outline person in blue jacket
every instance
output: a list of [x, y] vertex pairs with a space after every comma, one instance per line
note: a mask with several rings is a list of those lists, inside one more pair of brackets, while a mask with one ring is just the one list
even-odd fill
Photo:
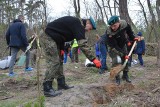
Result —
[[71, 47], [70, 43], [67, 43], [66, 41], [64, 48], [64, 64], [67, 63], [67, 58], [68, 60], [67, 56], [69, 55], [69, 56], [72, 62], [72, 58]]
[[138, 59], [140, 63], [141, 66], [144, 66], [144, 64], [142, 56], [143, 55], [145, 54], [145, 42], [143, 38], [142, 37], [142, 32], [138, 32], [137, 36], [138, 35], [140, 39], [137, 43], [136, 52], [137, 56], [138, 54]]
[[[11, 77], [15, 75], [14, 71], [13, 70], [14, 65], [16, 60], [17, 54], [20, 51], [18, 50], [23, 50], [21, 51], [25, 52], [29, 44], [28, 43], [26, 31], [26, 29], [23, 23], [24, 21], [24, 17], [23, 15], [19, 15], [17, 20], [16, 18], [11, 25], [9, 27], [6, 33], [6, 37], [7, 45], [10, 47], [11, 51], [11, 57], [12, 55], [9, 67], [9, 76], [11, 76]], [[26, 53], [26, 66], [25, 71], [31, 71], [34, 69], [30, 67], [29, 66], [30, 52], [29, 49]]]
[[98, 39], [97, 43], [99, 48], [100, 54], [101, 67], [100, 68], [99, 74], [101, 74], [105, 73], [106, 70], [107, 72], [108, 68], [106, 62], [108, 49], [107, 46], [107, 38], [106, 34], [104, 34], [100, 36], [99, 35], [95, 35], [100, 38]]
[[95, 44], [95, 53], [96, 57], [100, 60], [100, 54], [101, 56], [100, 48], [99, 39], [100, 39], [99, 35], [96, 35], [96, 40], [97, 40]]

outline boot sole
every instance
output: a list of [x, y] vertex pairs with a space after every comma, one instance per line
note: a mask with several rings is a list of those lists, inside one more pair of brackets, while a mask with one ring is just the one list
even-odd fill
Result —
[[67, 90], [75, 87], [73, 86], [72, 86], [68, 88], [58, 88], [58, 90]]
[[62, 93], [58, 93], [53, 95], [49, 94], [44, 94], [45, 97], [54, 97], [62, 95]]

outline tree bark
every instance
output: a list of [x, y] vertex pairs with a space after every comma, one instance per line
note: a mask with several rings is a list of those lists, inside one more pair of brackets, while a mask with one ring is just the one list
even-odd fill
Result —
[[103, 9], [105, 16], [107, 20], [108, 23], [108, 16], [105, 8], [104, 1], [105, 0], [102, 0]]
[[112, 12], [110, 4], [110, 0], [108, 0], [108, 3], [107, 1], [110, 13], [111, 17], [113, 15]]
[[158, 35], [156, 30], [157, 26], [157, 24], [156, 19], [151, 6], [150, 0], [147, 0], [147, 2], [150, 14], [152, 18], [151, 21], [152, 19], [152, 25], [150, 26], [153, 26], [153, 29], [155, 37], [156, 42], [158, 42]]
[[104, 18], [103, 14], [102, 9], [98, 1], [96, 0], [95, 1], [98, 6], [98, 7], [100, 10], [101, 15], [102, 19], [101, 18], [102, 22], [104, 22]]
[[78, 0], [73, 0], [74, 7], [75, 11], [75, 14], [77, 18], [80, 18], [80, 1]]
[[129, 15], [128, 10], [127, 4], [127, 0], [119, 0], [119, 10], [120, 18], [127, 21], [134, 29], [136, 32], [137, 30], [137, 29], [133, 22], [132, 21]]
[[[157, 25], [158, 29], [157, 28], [158, 36], [158, 45], [157, 49], [158, 47], [157, 52], [157, 62], [159, 68], [160, 66], [160, 36], [159, 38], [160, 34], [160, 30], [159, 32], [160, 27], [158, 26]], [[157, 0], [156, 3], [156, 10], [158, 17], [158, 25], [160, 25], [160, 8], [159, 10], [160, 4], [160, 0]]]

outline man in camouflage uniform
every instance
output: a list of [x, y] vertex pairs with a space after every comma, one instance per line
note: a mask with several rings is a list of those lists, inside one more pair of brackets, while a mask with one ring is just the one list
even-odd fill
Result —
[[48, 23], [48, 24], [45, 30], [45, 33], [48, 35], [43, 38], [43, 43], [42, 45], [44, 49], [46, 55], [47, 67], [43, 84], [44, 91], [44, 95], [50, 97], [54, 97], [63, 93], [59, 91], [55, 91], [52, 86], [52, 83], [53, 79], [57, 79], [58, 85], [58, 90], [63, 89], [67, 89], [74, 88], [69, 86], [68, 86], [65, 81], [65, 77], [63, 71], [63, 65], [64, 43], [70, 41], [72, 41], [75, 37], [76, 41], [77, 39], [78, 45], [81, 50], [86, 56], [87, 58], [95, 64], [98, 69], [101, 65], [100, 61], [95, 58], [95, 57], [90, 51], [89, 47], [87, 46], [87, 42], [85, 38], [85, 32], [94, 29], [96, 29], [96, 25], [92, 17], [89, 18], [91, 19], [80, 19], [70, 16], [65, 16], [53, 21], [54, 22]]
[[[107, 38], [107, 42], [109, 46], [109, 52], [110, 56], [112, 59], [112, 67], [114, 67], [118, 65], [120, 63], [124, 64], [125, 59], [129, 59], [127, 50], [127, 45], [131, 45], [129, 40], [135, 41], [136, 40], [137, 42], [138, 38], [135, 38], [135, 37], [130, 25], [124, 20], [119, 20], [119, 17], [117, 16], [111, 16], [111, 17], [108, 22], [109, 26], [106, 31]], [[125, 80], [130, 83], [131, 81], [128, 76], [129, 69], [128, 68], [128, 64], [126, 64], [126, 66], [123, 71], [123, 74], [122, 79]], [[116, 78], [116, 82], [119, 86], [120, 82], [120, 75], [117, 75]], [[121, 60], [118, 60], [119, 59]]]

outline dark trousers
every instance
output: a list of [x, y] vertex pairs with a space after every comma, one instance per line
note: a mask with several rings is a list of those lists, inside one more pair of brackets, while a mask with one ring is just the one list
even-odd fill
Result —
[[144, 65], [143, 64], [142, 54], [138, 54], [138, 59], [140, 63], [140, 65]]

